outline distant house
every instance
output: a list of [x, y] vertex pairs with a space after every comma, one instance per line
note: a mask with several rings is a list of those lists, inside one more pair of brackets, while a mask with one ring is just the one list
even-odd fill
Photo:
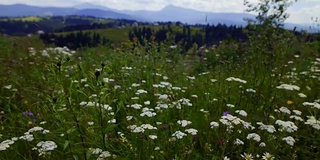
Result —
[[131, 25], [135, 27], [139, 26], [138, 22], [135, 22]]
[[159, 26], [159, 23], [156, 22], [152, 24], [155, 26]]
[[44, 34], [45, 32], [41, 30], [39, 30], [38, 29], [37, 34], [41, 35], [39, 34]]

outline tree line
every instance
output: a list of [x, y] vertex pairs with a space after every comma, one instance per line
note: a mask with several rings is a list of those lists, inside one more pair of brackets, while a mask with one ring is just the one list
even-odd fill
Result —
[[119, 25], [131, 25], [137, 21], [133, 20], [128, 20], [124, 19], [114, 20], [99, 18], [88, 16], [54, 16], [52, 17], [35, 17], [40, 19], [39, 20], [31, 21], [23, 20], [24, 17], [15, 18], [5, 17], [0, 17], [0, 34], [5, 34], [15, 36], [25, 36], [28, 34], [36, 34], [40, 30], [44, 32], [64, 32], [84, 30], [88, 30], [108, 28], [112, 28]]
[[79, 31], [75, 33], [74, 32], [63, 35], [64, 34], [56, 35], [58, 34], [49, 33], [41, 34], [40, 37], [46, 44], [54, 44], [57, 46], [61, 47], [66, 46], [71, 49], [75, 50], [82, 47], [96, 47], [100, 45], [103, 45], [110, 44], [110, 39], [109, 41], [106, 37], [102, 37], [100, 34], [93, 32], [87, 32]]
[[146, 43], [151, 41], [162, 42], [167, 39], [169, 34], [173, 35], [174, 39], [173, 40], [174, 44], [179, 44], [186, 51], [193, 47], [194, 45], [201, 46], [206, 44], [211, 45], [216, 44], [216, 45], [220, 43], [220, 41], [228, 39], [229, 40], [241, 41], [245, 41], [247, 38], [243, 31], [243, 27], [233, 25], [229, 26], [223, 24], [211, 25], [199, 25], [195, 26], [185, 25], [182, 26], [182, 30], [174, 30], [170, 23], [166, 25], [162, 25], [160, 29], [156, 30], [151, 27], [136, 27], [131, 31], [130, 31], [128, 35], [130, 41], [138, 41], [141, 45], [145, 45]]

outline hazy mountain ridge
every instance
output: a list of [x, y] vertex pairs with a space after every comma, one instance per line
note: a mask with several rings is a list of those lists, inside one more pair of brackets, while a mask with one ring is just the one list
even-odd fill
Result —
[[98, 9], [83, 9], [79, 10], [73, 13], [75, 15], [91, 16], [107, 18], [117, 19], [121, 18], [122, 19], [136, 19], [131, 16], [126, 14], [118, 13], [117, 12], [109, 11]]
[[40, 7], [22, 4], [17, 4], [13, 5], [0, 5], [0, 16], [4, 17], [25, 16], [45, 16], [49, 15], [56, 16], [64, 16], [73, 14], [77, 9], [70, 7]]
[[[250, 14], [244, 13], [220, 13], [206, 12], [185, 8], [172, 5], [169, 5], [158, 11], [140, 10], [135, 11], [129, 10], [117, 10], [113, 9], [113, 11], [125, 14], [127, 14], [144, 19], [144, 20], [153, 22], [156, 21], [170, 21], [175, 22], [179, 21], [184, 23], [193, 24], [203, 24], [207, 23], [211, 24], [223, 23], [230, 24], [246, 24], [246, 22], [242, 20], [244, 19], [242, 18], [254, 18], [255, 16]], [[236, 22], [234, 23], [231, 22]], [[206, 21], [207, 18], [207, 22]]]
[[89, 16], [93, 16], [105, 18], [122, 19], [132, 19], [134, 18], [130, 16], [125, 14], [99, 9], [79, 9], [72, 7], [40, 7], [21, 4], [17, 4], [13, 5], [0, 5], [0, 16], [5, 17], [27, 16], [60, 16], [77, 15], [82, 16], [80, 15]]
[[97, 9], [109, 11], [115, 11], [115, 9], [111, 8], [98, 5], [92, 4], [87, 2], [85, 3], [78, 4], [73, 6], [73, 8], [80, 9]]
[[251, 18], [255, 17], [249, 14], [237, 13], [217, 13], [205, 12], [179, 7], [173, 5], [169, 5], [159, 11], [137, 10], [139, 11], [123, 10], [119, 10], [93, 4], [89, 3], [81, 3], [83, 4], [76, 5], [72, 7], [40, 7], [28, 5], [21, 4], [7, 5], [0, 5], [0, 16], [6, 16], [10, 17], [17, 16], [36, 16], [57, 15], [61, 16], [70, 15], [83, 15], [100, 17], [107, 18], [122, 18], [146, 21], [152, 22], [157, 21], [170, 21], [174, 22], [179, 21], [185, 23], [191, 24], [200, 23], [205, 23], [205, 17], [207, 16], [208, 24], [211, 21], [221, 20], [220, 23], [224, 23], [224, 21], [233, 21], [237, 23], [245, 17], [251, 17]]
[[[69, 7], [40, 7], [22, 4], [6, 5], [0, 5], [0, 16], [4, 17], [25, 16], [48, 16], [46, 15], [55, 16], [80, 15], [99, 17], [103, 18], [122, 19], [128, 19], [147, 22], [153, 22], [160, 21], [165, 22], [170, 21], [175, 22], [179, 21], [183, 23], [194, 24], [215, 24], [222, 23], [228, 25], [246, 25], [246, 22], [242, 19], [247, 18], [255, 19], [254, 15], [246, 13], [221, 13], [207, 12], [190, 9], [185, 8], [172, 5], [169, 5], [162, 9], [158, 11], [140, 10], [135, 11], [131, 10], [119, 10], [89, 3], [83, 3]], [[292, 29], [296, 26], [300, 29], [308, 29], [309, 26], [301, 24], [297, 24], [287, 23], [286, 28]]]

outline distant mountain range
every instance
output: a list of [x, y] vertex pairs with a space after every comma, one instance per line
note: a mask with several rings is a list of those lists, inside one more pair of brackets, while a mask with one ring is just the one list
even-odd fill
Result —
[[[162, 9], [158, 11], [140, 10], [136, 11], [128, 10], [119, 10], [102, 6], [96, 5], [89, 3], [81, 3], [83, 4], [76, 5], [72, 7], [40, 7], [27, 5], [23, 4], [5, 5], [0, 5], [0, 17], [42, 16], [57, 16], [78, 15], [99, 17], [103, 18], [122, 19], [128, 19], [146, 22], [165, 22], [170, 21], [175, 22], [179, 21], [183, 23], [194, 24], [216, 24], [220, 23], [228, 25], [246, 25], [246, 22], [242, 19], [247, 18], [255, 19], [255, 15], [244, 13], [220, 13], [206, 12], [169, 5]], [[293, 24], [286, 24], [286, 28], [294, 28], [295, 26], [299, 29], [304, 29], [308, 28], [308, 26]]]
[[82, 15], [99, 17], [103, 18], [124, 19], [130, 19], [140, 21], [150, 22], [163, 21], [170, 21], [175, 22], [179, 21], [183, 23], [194, 24], [198, 23], [203, 25], [207, 16], [207, 22], [211, 24], [221, 23], [228, 24], [245, 24], [242, 18], [254, 18], [254, 16], [249, 14], [241, 13], [215, 13], [198, 11], [175, 6], [173, 5], [169, 5], [159, 11], [137, 10], [139, 11], [123, 10], [119, 10], [101, 6], [88, 3], [81, 3], [83, 4], [76, 5], [72, 7], [40, 7], [27, 5], [23, 4], [5, 5], [0, 5], [0, 16], [4, 17], [5, 16], [9, 17], [22, 16], [55, 16], [78, 15]]

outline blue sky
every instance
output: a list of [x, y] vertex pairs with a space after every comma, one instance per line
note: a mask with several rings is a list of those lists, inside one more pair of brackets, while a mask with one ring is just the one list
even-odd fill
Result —
[[[20, 3], [41, 6], [70, 6], [82, 3], [87, 2], [121, 10], [127, 9], [132, 10], [139, 10], [143, 9], [148, 10], [159, 10], [166, 6], [170, 4], [182, 7], [189, 8], [202, 11], [219, 12], [237, 12], [244, 13], [245, 7], [243, 4], [243, 0], [173, 0], [111, 0], [1, 0], [0, 4], [11, 4]], [[311, 20], [311, 17], [320, 17], [320, 0], [299, 0], [295, 4], [288, 9], [288, 13], [291, 15], [287, 22], [298, 23], [316, 23]], [[259, 1], [257, 0], [250, 0], [253, 1]]]

